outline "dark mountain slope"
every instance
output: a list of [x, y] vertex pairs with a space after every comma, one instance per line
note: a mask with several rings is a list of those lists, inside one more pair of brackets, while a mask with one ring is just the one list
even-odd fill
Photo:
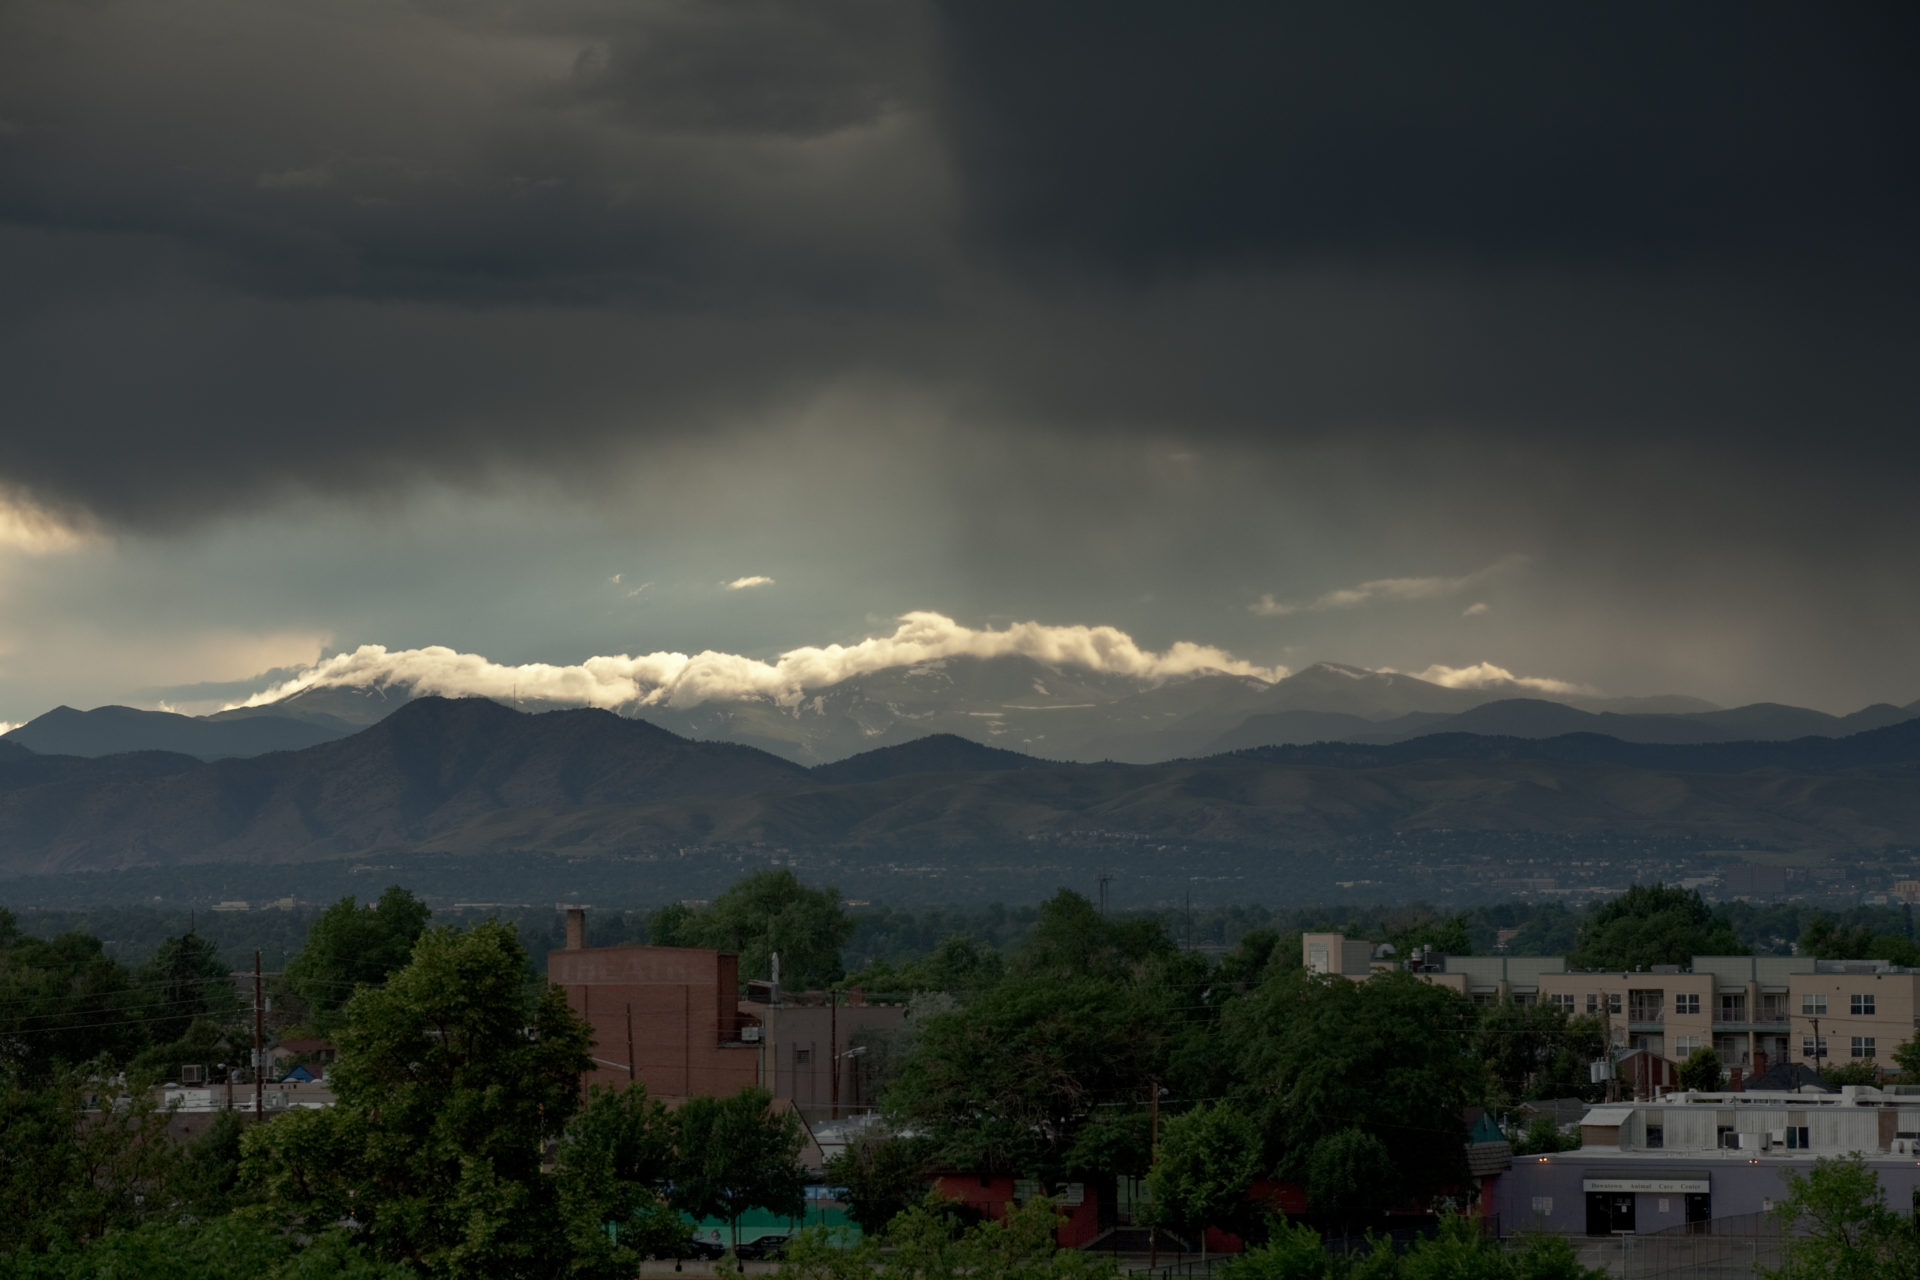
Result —
[[1804, 849], [1842, 849], [1920, 842], [1920, 720], [1855, 735], [1779, 743], [1633, 744], [1591, 734], [1538, 739], [1443, 735], [1390, 745], [1342, 744], [1281, 747], [1152, 766], [1049, 764], [953, 738], [934, 737], [811, 771], [747, 747], [687, 741], [654, 726], [591, 710], [526, 715], [483, 700], [420, 699], [354, 737], [300, 751], [209, 763], [154, 752], [100, 758], [36, 756], [0, 763], [0, 873], [210, 861], [267, 863], [372, 852], [641, 851], [680, 858], [688, 848], [756, 842], [807, 850], [881, 851], [889, 862], [973, 856], [968, 849], [1021, 858], [1030, 842], [1212, 845], [1249, 851], [1310, 850], [1338, 841], [1420, 828], [1572, 836], [1614, 833]]
[[282, 750], [297, 750], [340, 738], [354, 731], [345, 723], [321, 724], [282, 716], [264, 715], [235, 720], [219, 720], [109, 705], [82, 712], [63, 705], [8, 733], [4, 739], [40, 753], [93, 757], [137, 751], [177, 752], [205, 759], [251, 756]]
[[[28, 776], [39, 760], [0, 768], [0, 849], [8, 852], [8, 868], [126, 865], [135, 861], [282, 860], [405, 845], [480, 814], [512, 809], [649, 804], [684, 796], [739, 795], [805, 781], [805, 770], [746, 747], [688, 742], [650, 725], [597, 711], [561, 711], [530, 717], [482, 700], [452, 700], [418, 699], [360, 735], [300, 751], [200, 765], [179, 757], [116, 756], [90, 762], [68, 757], [37, 783]], [[127, 762], [153, 760], [141, 774]], [[18, 775], [21, 784], [7, 789], [4, 779]]]
[[1048, 762], [1014, 752], [986, 746], [952, 734], [934, 734], [902, 745], [879, 748], [826, 765], [816, 766], [808, 772], [816, 783], [829, 786], [884, 780], [902, 776], [944, 773], [985, 773], [1048, 767]]
[[18, 743], [0, 737], [0, 763], [7, 763], [27, 759], [35, 754], [32, 750]]
[[[1345, 713], [1297, 710], [1251, 716], [1232, 729], [1215, 737], [1195, 754], [1204, 756], [1274, 745], [1305, 745], [1318, 742], [1363, 740], [1382, 731], [1381, 723]], [[1452, 716], [1429, 712], [1414, 712], [1387, 722], [1386, 726], [1431, 725], [1452, 720]]]
[[1920, 841], [1920, 766], [1816, 776], [1770, 773], [1678, 775], [1624, 767], [1527, 761], [1428, 760], [1369, 770], [1268, 765], [1231, 758], [1156, 766], [1074, 765], [980, 775], [929, 775], [750, 797], [678, 801], [639, 809], [499, 814], [445, 832], [421, 848], [461, 852], [546, 848], [585, 851], [711, 843], [876, 852], [937, 867], [977, 849], [1015, 850], [1034, 840], [1198, 844], [1272, 851], [1312, 850], [1357, 836], [1387, 837], [1406, 830], [1511, 832], [1553, 837], [1603, 834], [1757, 842], [1767, 847], [1839, 850]]
[[1878, 768], [1920, 762], [1920, 718], [1840, 738], [1807, 737], [1785, 742], [1724, 742], [1693, 744], [1636, 743], [1589, 732], [1539, 739], [1448, 733], [1427, 735], [1392, 744], [1340, 743], [1265, 747], [1235, 754], [1252, 762], [1372, 770], [1431, 758], [1476, 761], [1533, 760], [1575, 765], [1619, 765], [1650, 770], [1696, 773], [1724, 773], [1771, 770], [1820, 773], [1863, 768]]

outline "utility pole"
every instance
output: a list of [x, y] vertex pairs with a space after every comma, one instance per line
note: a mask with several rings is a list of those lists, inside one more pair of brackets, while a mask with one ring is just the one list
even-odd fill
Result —
[[[1157, 1154], [1159, 1123], [1159, 1107], [1160, 1089], [1156, 1080], [1150, 1080], [1150, 1166], [1157, 1161]], [[1149, 1263], [1150, 1270], [1157, 1266], [1157, 1253], [1158, 1229], [1157, 1225], [1149, 1225], [1150, 1258]]]
[[1107, 914], [1108, 906], [1108, 889], [1113, 876], [1109, 873], [1104, 872], [1099, 875], [1098, 880], [1099, 912], [1103, 917]]
[[1816, 1016], [1812, 1018], [1815, 1069], [1816, 1075], [1821, 1074], [1821, 1066], [1824, 1054], [1824, 1045], [1820, 1035], [1820, 1019]]
[[260, 952], [256, 950], [254, 960], [254, 1018], [253, 1063], [255, 1091], [255, 1119], [257, 1124], [264, 1117], [264, 1014]]
[[632, 1013], [631, 1005], [629, 1002], [625, 1007], [626, 1034], [629, 1080], [631, 1086], [636, 1078], [633, 1032]]
[[1611, 1025], [1611, 997], [1603, 993], [1601, 1010], [1604, 1047], [1604, 1059], [1606, 1066], [1606, 1100], [1611, 1103], [1619, 1101], [1619, 1091]]
[[830, 1025], [830, 1095], [831, 1117], [835, 1122], [839, 1119], [840, 1065], [841, 1058], [837, 1034], [837, 987], [829, 984]]

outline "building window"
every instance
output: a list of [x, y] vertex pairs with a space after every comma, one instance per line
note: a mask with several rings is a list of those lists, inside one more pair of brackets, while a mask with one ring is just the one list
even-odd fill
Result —
[[1616, 1015], [1622, 1013], [1622, 995], [1618, 992], [1609, 992], [1607, 996], [1608, 1012]]
[[1735, 994], [1720, 994], [1718, 1020], [1725, 1022], [1746, 1022], [1746, 998], [1744, 992]]
[[1674, 1048], [1676, 1058], [1682, 1061], [1701, 1048], [1702, 1037], [1696, 1035], [1690, 1036], [1683, 1035], [1674, 1037]]
[[1808, 1058], [1823, 1057], [1827, 1056], [1827, 1043], [1825, 1037], [1803, 1036], [1802, 1056]]
[[1875, 1057], [1875, 1037], [1851, 1037], [1851, 1057], [1857, 1059], [1865, 1058], [1870, 1059]]
[[811, 1064], [811, 1049], [805, 1048], [795, 1048], [793, 1058], [794, 1066], [805, 1066]]
[[1645, 1148], [1650, 1149], [1664, 1149], [1664, 1126], [1648, 1124], [1645, 1131]]
[[1855, 1016], [1872, 1016], [1875, 1012], [1876, 997], [1872, 994], [1853, 994], [1850, 1003], [1851, 1013]]
[[1553, 993], [1547, 998], [1552, 1006], [1570, 1015], [1575, 1011], [1575, 997], [1568, 993]]
[[1586, 998], [1586, 1011], [1593, 1014], [1599, 1010], [1599, 996], [1595, 993], [1587, 993]]
[[1825, 1015], [1828, 1011], [1826, 994], [1802, 993], [1802, 1015]]
[[1674, 1013], [1683, 1015], [1688, 1014], [1697, 1015], [1700, 1011], [1700, 998], [1698, 993], [1679, 993], [1674, 996]]

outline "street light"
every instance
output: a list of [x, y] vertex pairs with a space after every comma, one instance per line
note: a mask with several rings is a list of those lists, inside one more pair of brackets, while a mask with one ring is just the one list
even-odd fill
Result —
[[843, 1059], [861, 1056], [867, 1051], [868, 1045], [856, 1045], [832, 1055], [831, 1084], [831, 1115], [834, 1120], [839, 1119], [839, 1094], [840, 1064]]

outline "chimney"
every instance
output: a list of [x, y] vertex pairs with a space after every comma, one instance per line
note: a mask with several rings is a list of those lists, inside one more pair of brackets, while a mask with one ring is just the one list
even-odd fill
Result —
[[586, 948], [586, 916], [585, 909], [580, 907], [568, 907], [566, 911], [566, 950], [580, 950]]

